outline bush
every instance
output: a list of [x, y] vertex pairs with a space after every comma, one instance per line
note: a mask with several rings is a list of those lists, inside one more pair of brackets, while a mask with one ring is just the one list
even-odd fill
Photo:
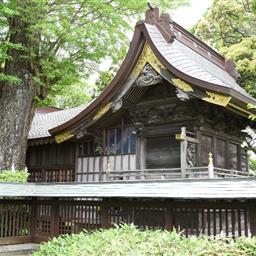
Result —
[[27, 182], [27, 181], [29, 174], [27, 170], [2, 170], [0, 173], [0, 182], [16, 182], [23, 183]]
[[169, 256], [173, 255], [178, 256], [187, 256], [185, 255], [202, 256], [206, 255], [209, 256], [223, 255], [228, 256], [249, 256], [256, 255], [256, 238], [240, 238], [235, 241], [231, 239], [225, 238], [214, 239], [206, 236], [194, 237], [186, 238], [176, 231], [171, 232], [158, 230], [149, 230], [141, 231], [132, 225], [123, 225], [119, 227], [106, 230], [98, 230], [91, 233], [84, 231], [79, 234], [65, 235], [53, 239], [47, 243], [41, 245], [38, 251], [34, 252], [33, 256], [99, 256], [128, 256], [126, 255], [135, 256], [158, 256], [162, 255]]

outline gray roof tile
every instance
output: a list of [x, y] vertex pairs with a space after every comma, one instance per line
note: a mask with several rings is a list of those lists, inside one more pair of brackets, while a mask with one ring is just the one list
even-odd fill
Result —
[[32, 123], [31, 128], [29, 132], [28, 138], [30, 139], [34, 139], [43, 138], [51, 136], [49, 132], [49, 130], [62, 124], [68, 121], [73, 118], [86, 108], [86, 105], [83, 105], [73, 108], [66, 109], [48, 113], [37, 112], [36, 110]]
[[28, 197], [32, 196], [39, 197], [90, 197], [101, 198], [107, 197], [112, 198], [116, 197], [123, 198], [166, 198], [189, 199], [243, 199], [256, 198], [256, 179], [244, 178], [242, 179], [226, 179], [190, 180], [183, 180], [177, 181], [173, 180], [165, 181], [153, 181], [149, 182], [145, 181], [122, 182], [88, 183], [58, 183], [44, 184], [40, 183], [34, 184], [35, 183], [24, 184], [2, 183], [0, 185], [0, 196], [15, 196]]
[[209, 60], [204, 57], [181, 42], [177, 40], [169, 44], [164, 38], [156, 26], [145, 23], [149, 35], [152, 41], [160, 53], [169, 63], [180, 71], [190, 76], [203, 81], [234, 89], [236, 91], [254, 100], [252, 96], [247, 93], [244, 89], [237, 84], [233, 77], [232, 77], [223, 69]]

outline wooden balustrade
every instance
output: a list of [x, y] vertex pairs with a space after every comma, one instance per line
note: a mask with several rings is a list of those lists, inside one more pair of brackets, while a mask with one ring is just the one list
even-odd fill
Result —
[[212, 203], [208, 202], [189, 201], [177, 202], [173, 201], [131, 200], [91, 200], [87, 199], [51, 200], [10, 200], [0, 200], [0, 244], [5, 244], [29, 242], [41, 242], [46, 241], [51, 237], [66, 234], [77, 233], [83, 230], [94, 230], [100, 228], [107, 228], [112, 227], [116, 224], [127, 223], [133, 223], [141, 229], [149, 228], [152, 229], [165, 229], [170, 230], [174, 228], [180, 231], [186, 236], [204, 234], [212, 236], [217, 236], [221, 233], [229, 237], [247, 236], [256, 234], [256, 211], [254, 206], [255, 202], [217, 202]]
[[[162, 180], [181, 179], [181, 168], [144, 169], [142, 170], [115, 171], [96, 172], [92, 170], [85, 173], [83, 172], [75, 172], [74, 168], [62, 168], [58, 169], [32, 169], [28, 171], [30, 171], [29, 182], [74, 182], [72, 181], [85, 182], [87, 181], [92, 182], [113, 181], [138, 180]], [[231, 170], [220, 168], [213, 167], [213, 178], [232, 178], [251, 177], [255, 176], [247, 172], [243, 172], [235, 170]], [[208, 167], [191, 167], [186, 169], [185, 175], [185, 179], [189, 178], [192, 179], [205, 179], [209, 178]]]
[[43, 168], [29, 168], [29, 174], [30, 172], [29, 178], [29, 182], [70, 182], [75, 181], [75, 169], [76, 168], [67, 166], [66, 168], [65, 166], [63, 167]]

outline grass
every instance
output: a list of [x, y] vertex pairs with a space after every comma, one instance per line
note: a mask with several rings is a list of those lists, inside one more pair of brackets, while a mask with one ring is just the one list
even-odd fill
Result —
[[189, 255], [194, 256], [214, 256], [219, 255], [224, 256], [256, 256], [256, 238], [240, 238], [235, 241], [231, 239], [225, 238], [214, 239], [206, 236], [194, 237], [186, 238], [174, 230], [171, 232], [159, 230], [149, 230], [141, 231], [133, 225], [123, 225], [119, 227], [106, 230], [98, 230], [90, 233], [85, 231], [78, 234], [66, 235], [55, 238], [48, 242], [49, 243], [42, 244], [38, 251], [34, 252], [32, 256], [106, 256], [175, 256], [185, 256]]

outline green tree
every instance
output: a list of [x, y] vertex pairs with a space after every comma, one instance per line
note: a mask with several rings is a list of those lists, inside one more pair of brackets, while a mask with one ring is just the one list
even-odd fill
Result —
[[200, 21], [196, 25], [192, 30], [194, 34], [210, 45], [215, 48], [227, 57], [232, 59], [236, 62], [237, 68], [241, 76], [239, 83], [250, 93], [254, 96], [256, 96], [256, 90], [255, 86], [256, 76], [256, 55], [255, 51], [256, 33], [256, 0], [214, 0], [211, 6]]
[[[22, 168], [25, 160], [27, 137], [35, 105], [35, 98], [44, 99], [50, 92], [57, 91], [71, 84], [79, 83], [91, 73], [95, 65], [107, 57], [115, 59], [119, 56], [119, 49], [123, 49], [124, 44], [128, 46], [127, 31], [131, 29], [131, 19], [135, 19], [143, 13], [147, 7], [146, 0], [138, 1], [132, 0], [13, 0], [0, 1], [0, 109], [0, 169], [7, 168], [14, 163], [21, 164], [15, 168]], [[152, 4], [158, 4], [164, 8], [174, 8], [189, 1], [187, 0], [154, 0]]]

